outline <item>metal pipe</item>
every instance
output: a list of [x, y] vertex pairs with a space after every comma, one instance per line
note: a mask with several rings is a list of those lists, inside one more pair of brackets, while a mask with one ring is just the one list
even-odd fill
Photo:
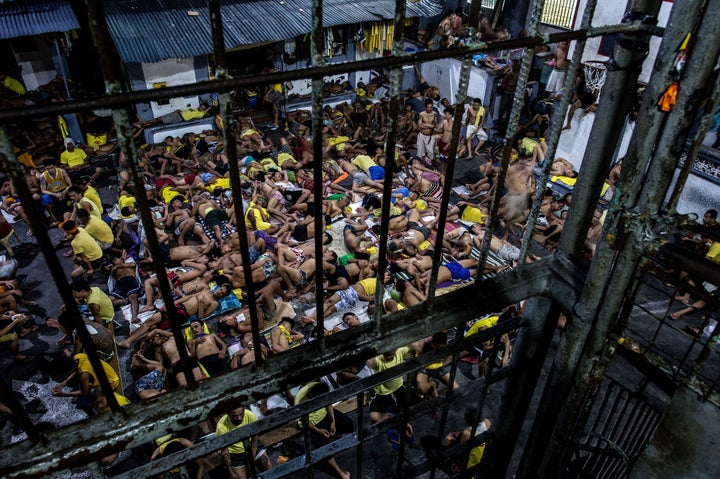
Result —
[[[227, 92], [261, 84], [278, 83], [311, 77], [321, 77], [371, 69], [381, 69], [408, 63], [406, 56], [388, 56], [373, 59], [331, 64], [311, 69], [302, 69], [256, 75], [217, 81], [206, 81], [169, 87], [156, 90], [142, 90], [119, 93], [91, 99], [72, 101], [39, 106], [28, 106], [0, 111], [0, 124], [27, 118], [47, 116], [67, 112], [77, 112], [100, 108], [110, 108], [133, 105], [139, 103], [196, 95], [208, 92]], [[429, 50], [413, 54], [413, 62], [421, 63], [448, 57], [464, 56], [487, 52], [524, 47], [533, 47], [543, 44], [602, 36], [620, 32], [631, 33], [646, 32], [661, 36], [664, 29], [646, 25], [639, 21], [631, 23], [594, 28], [590, 30], [579, 30], [554, 33], [542, 36], [514, 39], [487, 44], [483, 43], [471, 46], [456, 46], [450, 49]]]
[[[585, 241], [590, 223], [619, 138], [616, 131], [618, 125], [622, 125], [629, 108], [640, 71], [649, 49], [649, 35], [633, 37], [622, 34], [615, 46], [602, 91], [603, 100], [598, 105], [593, 126], [588, 139], [588, 146], [584, 154], [581, 167], [573, 193], [573, 201], [561, 235], [559, 249], [572, 258], [583, 257]], [[648, 23], [655, 24], [660, 3], [656, 0], [634, 0], [630, 1], [623, 21], [629, 21], [638, 17]], [[635, 132], [643, 131], [637, 126]]]
[[[319, 262], [315, 279], [316, 292], [323, 291], [323, 241], [325, 232], [322, 208], [323, 195], [322, 172], [323, 150], [322, 144], [323, 140], [323, 104], [324, 84], [323, 77], [312, 78], [312, 118], [313, 152], [313, 173], [314, 183], [313, 194], [317, 212], [314, 218], [315, 236], [314, 240], [316, 261]], [[312, 15], [311, 54], [312, 66], [316, 71], [324, 62], [323, 54], [324, 38], [322, 30], [323, 7], [322, 0], [312, 0]], [[320, 347], [324, 348], [324, 320], [323, 295], [316, 294], [316, 326], [315, 330]]]

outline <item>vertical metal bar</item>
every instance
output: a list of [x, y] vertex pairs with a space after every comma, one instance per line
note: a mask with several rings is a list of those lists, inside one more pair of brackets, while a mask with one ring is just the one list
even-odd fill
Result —
[[[527, 222], [518, 262], [518, 264], [524, 264], [526, 260], [530, 243], [540, 209], [541, 204], [557, 149], [565, 116], [567, 112], [573, 92], [576, 73], [580, 66], [586, 43], [586, 39], [582, 38], [576, 42], [571, 63], [566, 74], [562, 96], [559, 104], [553, 111], [547, 144], [548, 148], [544, 161], [540, 165], [543, 169], [541, 176], [537, 181], [536, 193]], [[590, 29], [597, 2], [597, 0], [588, 0], [582, 20], [581, 29]]]
[[[438, 429], [437, 438], [442, 442], [445, 435], [445, 430], [447, 423], [451, 401], [452, 401], [453, 387], [455, 381], [460, 353], [459, 351], [454, 353], [448, 383], [448, 387], [445, 395], [447, 402], [442, 405], [442, 412]], [[438, 465], [436, 461], [433, 461], [430, 473], [430, 479], [434, 479]], [[454, 342], [459, 342], [463, 335], [457, 334]]]
[[[232, 113], [230, 93], [222, 93], [219, 97], [220, 112], [223, 119], [223, 134], [225, 141], [225, 151], [228, 158], [230, 183], [236, 227], [239, 241], [243, 267], [243, 276], [246, 284], [242, 300], [249, 303], [248, 310], [253, 340], [253, 344], [261, 344], [259, 321], [256, 305], [255, 286], [252, 276], [248, 237], [244, 211], [239, 168], [237, 157], [237, 146], [235, 134], [236, 120]], [[224, 41], [224, 32], [222, 24], [222, 14], [220, 0], [208, 0], [216, 70], [216, 77], [218, 81], [229, 78]], [[261, 366], [264, 361], [262, 354], [255, 354], [254, 362], [257, 367]]]
[[[484, 404], [487, 397], [490, 384], [490, 379], [495, 368], [495, 363], [499, 349], [501, 337], [495, 337], [491, 356], [486, 369], [484, 377], [479, 377], [478, 380], [483, 380], [483, 385], [480, 391], [480, 396], [478, 400], [477, 411], [477, 416], [473, 418], [470, 436], [471, 439], [477, 435], [477, 430], [479, 423], [483, 416]], [[467, 455], [463, 461], [461, 467], [461, 474], [464, 474], [467, 470], [467, 466], [472, 448], [469, 448], [466, 452]]]
[[407, 445], [407, 438], [406, 436], [409, 419], [410, 398], [416, 382], [416, 370], [407, 374], [405, 378], [405, 386], [402, 401], [402, 418], [397, 432], [400, 442], [398, 455], [397, 476], [398, 478], [405, 477], [404, 468], [405, 453]]
[[224, 32], [222, 22], [222, 16], [220, 0], [208, 0], [208, 8], [211, 25], [211, 32], [213, 44], [213, 50], [216, 69], [216, 76], [219, 80], [227, 78], [227, 69], [226, 54], [224, 42]]
[[[157, 273], [158, 287], [161, 293], [170, 322], [188, 387], [193, 388], [197, 385], [188, 361], [188, 354], [184, 336], [179, 328], [183, 322], [175, 310], [171, 287], [167, 277], [153, 221], [144, 189], [144, 183], [138, 171], [137, 162], [138, 155], [133, 140], [133, 133], [126, 109], [113, 110], [113, 118], [121, 148], [125, 155], [126, 159], [135, 188], [135, 195], [151, 254], [153, 266]], [[102, 6], [98, 0], [86, 0], [90, 27], [93, 39], [99, 52], [107, 93], [117, 93], [122, 91], [121, 78], [114, 64], [111, 54], [114, 48], [104, 20], [104, 14]], [[114, 395], [107, 399], [115, 400]]]
[[34, 441], [42, 440], [42, 434], [33, 423], [28, 413], [19, 401], [15, 395], [11, 385], [7, 380], [4, 374], [0, 373], [0, 398], [2, 398], [2, 402], [10, 408], [15, 417], [18, 422], [20, 427], [27, 432], [28, 436]]
[[[383, 195], [381, 207], [381, 219], [379, 243], [379, 251], [375, 300], [374, 318], [376, 331], [380, 331], [382, 327], [381, 320], [384, 310], [383, 306], [384, 288], [384, 275], [387, 268], [387, 250], [390, 209], [391, 203], [392, 181], [394, 177], [394, 170], [397, 135], [397, 121], [400, 109], [400, 101], [399, 97], [402, 74], [402, 66], [400, 65], [390, 70], [390, 101], [386, 126], [388, 134], [385, 149], [385, 175], [383, 183]], [[402, 55], [403, 40], [402, 35], [406, 9], [405, 0], [396, 0], [395, 11], [392, 50], [394, 56]]]
[[[57, 287], [62, 300], [85, 349], [94, 370], [97, 374], [100, 385], [113, 411], [121, 410], [115, 398], [113, 391], [101, 365], [101, 361], [91, 337], [84, 323], [76, 301], [68, 285], [66, 276], [44, 225], [34, 208], [27, 207], [26, 210], [30, 225], [28, 225], [32, 231], [45, 260], [49, 271]], [[31, 206], [35, 203], [15, 155], [9, 136], [5, 127], [0, 127], [0, 164], [5, 173], [9, 176], [22, 204]]]
[[[499, 477], [505, 475], [530, 405], [542, 370], [544, 360], [547, 356], [561, 310], [546, 299], [537, 297], [529, 299], [524, 313], [527, 320], [527, 326], [521, 329], [516, 340], [509, 366], [513, 369], [513, 373], [508, 379], [501, 397], [496, 424], [496, 438], [489, 447], [489, 453], [494, 459], [491, 469], [493, 475]], [[521, 472], [518, 477], [524, 477]]]
[[356, 458], [356, 477], [363, 477], [363, 457], [364, 429], [364, 411], [365, 407], [364, 403], [365, 399], [365, 391], [357, 393], [356, 400], [357, 407], [356, 411], [357, 417], [357, 435]]
[[[305, 451], [305, 455], [304, 456], [306, 464], [310, 464], [312, 461], [312, 445], [309, 424], [310, 422], [309, 415], [305, 415], [301, 418], [303, 422], [302, 427], [303, 439]], [[311, 466], [306, 468], [306, 476], [312, 478], [313, 476], [313, 467]]]
[[[468, 89], [471, 69], [473, 65], [471, 56], [465, 56], [461, 68], [458, 90], [456, 100], [457, 107], [454, 113], [451, 142], [449, 147], [446, 172], [438, 220], [436, 224], [436, 236], [433, 253], [433, 260], [427, 295], [430, 311], [434, 306], [438, 272], [442, 262], [443, 254], [442, 247], [447, 217], [447, 213], [453, 180], [456, 157], [460, 135], [460, 131]], [[478, 272], [482, 269], [479, 265]]]
[[[524, 105], [525, 92], [534, 55], [530, 52], [526, 51], [522, 61], [514, 96], [510, 116], [505, 135], [505, 144], [500, 169], [495, 182], [495, 191], [493, 195], [490, 210], [490, 218], [485, 229], [476, 277], [476, 282], [482, 277], [485, 264], [490, 251], [491, 240], [498, 223], [500, 201], [503, 195], [503, 191], [513, 145], [513, 140], [518, 128], [521, 111]], [[544, 6], [545, 0], [537, 0], [532, 9], [529, 31], [531, 36], [537, 35], [538, 27]]]
[[67, 100], [73, 99], [69, 88], [68, 81], [68, 73], [66, 69], [67, 64], [66, 59], [60, 48], [58, 38], [59, 33], [54, 33], [53, 36], [54, 44], [60, 68], [60, 72], [63, 76], [63, 84], [66, 92]]
[[[324, 220], [322, 212], [322, 172], [323, 150], [322, 146], [323, 136], [323, 94], [324, 82], [323, 77], [313, 76], [312, 81], [312, 117], [314, 190], [313, 192], [317, 211], [314, 219], [315, 235], [315, 256], [320, 265], [317, 269], [315, 281], [316, 297], [316, 330], [317, 338], [320, 343], [320, 348], [324, 348], [324, 324], [323, 295], [319, 294], [323, 289], [323, 272], [322, 263], [323, 241], [325, 230], [323, 226]], [[312, 0], [312, 16], [311, 51], [312, 67], [318, 67], [324, 63], [323, 54], [324, 41], [322, 28], [323, 20], [323, 0]]]
[[[573, 191], [573, 201], [560, 240], [560, 250], [571, 257], [582, 257], [588, 229], [619, 138], [617, 134], [617, 125], [622, 125], [629, 109], [642, 64], [647, 55], [649, 44], [649, 35], [632, 35], [621, 34], [617, 42], [608, 70], [602, 92], [603, 100], [599, 103], [576, 185]], [[660, 2], [656, 0], [630, 0], [623, 22], [629, 22], [633, 16], [644, 15], [643, 22], [655, 24]], [[662, 58], [667, 61], [673, 60], [658, 55], [656, 63]], [[635, 130], [636, 137], [641, 130], [639, 123]], [[646, 92], [646, 98], [652, 98], [652, 93]], [[667, 51], [668, 56], [674, 58], [671, 51]]]

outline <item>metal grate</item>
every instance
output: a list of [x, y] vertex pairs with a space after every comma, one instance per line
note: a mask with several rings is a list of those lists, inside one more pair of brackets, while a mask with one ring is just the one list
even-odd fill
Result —
[[545, 24], [567, 29], [571, 29], [573, 27], [573, 23], [578, 6], [577, 0], [547, 0], [542, 16], [541, 22]]
[[[687, 58], [685, 81], [674, 110], [660, 121], [654, 103], [667, 85], [676, 48], [686, 32], [698, 28], [698, 38], [718, 38], [718, 1], [704, 7], [696, 2], [676, 2], [670, 28], [664, 33], [653, 26], [660, 2], [630, 2], [628, 10], [645, 7], [644, 16], [627, 17], [621, 25], [589, 28], [596, 2], [589, 0], [580, 30], [539, 36], [537, 24], [551, 14], [542, 0], [533, 5], [528, 38], [489, 44], [473, 44], [406, 55], [400, 42], [406, 1], [397, 0], [392, 57], [328, 65], [323, 63], [322, 1], [313, 1], [312, 66], [308, 69], [237, 78], [228, 78], [219, 0], [209, 0], [217, 80], [150, 91], [124, 91], [124, 80], [112, 59], [112, 49], [99, 0], [88, 0], [88, 18], [101, 59], [108, 94], [102, 98], [0, 111], [0, 154], [4, 169], [12, 179], [23, 203], [32, 204], [4, 125], [22, 119], [103, 107], [112, 108], [119, 141], [128, 162], [156, 271], [162, 271], [161, 255], [137, 166], [137, 152], [127, 111], [137, 102], [219, 92], [230, 164], [232, 194], [238, 218], [244, 218], [234, 135], [235, 120], [229, 107], [229, 92], [247, 86], [307, 78], [312, 80], [313, 131], [322, 131], [323, 76], [385, 67], [391, 80], [386, 158], [394, 158], [402, 65], [452, 57], [463, 60], [456, 102], [466, 100], [473, 54], [565, 41], [577, 41], [570, 72], [578, 71], [585, 38], [617, 33], [628, 41], [618, 41], [604, 91], [614, 92], [600, 104], [558, 253], [525, 265], [532, 229], [527, 227], [518, 268], [490, 278], [481, 275], [489, 255], [492, 232], [498, 227], [501, 194], [524, 99], [522, 94], [514, 98], [496, 187], [476, 281], [449, 294], [435, 295], [442, 249], [436, 247], [427, 302], [389, 316], [377, 308], [372, 322], [346, 333], [324, 336], [321, 295], [317, 297], [318, 339], [265, 362], [258, 354], [254, 366], [199, 383], [193, 382], [187, 357], [181, 357], [189, 387], [119, 409], [104, 373], [99, 379], [114, 412], [58, 430], [39, 431], [2, 381], [2, 397], [19, 417], [30, 438], [3, 451], [0, 467], [3, 477], [14, 478], [54, 474], [85, 465], [97, 476], [103, 475], [94, 462], [110, 453], [141, 446], [159, 436], [195, 425], [235, 401], [248, 403], [445, 329], [462, 329], [465, 322], [527, 300], [524, 316], [491, 327], [468, 340], [459, 335], [446, 347], [221, 436], [205, 440], [188, 449], [122, 474], [122, 478], [151, 476], [281, 425], [335, 401], [356, 397], [359, 405], [357, 433], [256, 476], [266, 478], [294, 475], [342, 450], [354, 450], [361, 478], [367, 443], [392, 427], [398, 428], [436, 408], [443, 408], [437, 439], [444, 438], [447, 416], [458, 401], [470, 398], [479, 406], [471, 437], [481, 419], [489, 385], [501, 382], [504, 392], [492, 431], [473, 438], [450, 452], [466, 458], [472, 447], [488, 442], [488, 459], [471, 470], [456, 472], [454, 477], [468, 477], [480, 471], [500, 478], [510, 469], [513, 450], [522, 457], [513, 467], [516, 477], [552, 477], [571, 460], [570, 438], [592, 392], [598, 389], [616, 346], [617, 329], [623, 330], [622, 308], [641, 282], [638, 270], [645, 247], [653, 248], [651, 229], [665, 211], [664, 199], [674, 173], [679, 150], [700, 107], [698, 94], [717, 60], [720, 41]], [[392, 377], [409, 376], [441, 357], [453, 356], [451, 376], [456, 374], [460, 352], [473, 344], [494, 339], [496, 354], [503, 334], [518, 329], [519, 335], [510, 366], [495, 370], [491, 367], [485, 376], [441, 397], [404, 410], [390, 422], [366, 425], [362, 404], [364, 392]], [[605, 229], [594, 258], [588, 267], [583, 244], [616, 142], [615, 129], [627, 113], [628, 93], [637, 78], [647, 42], [654, 33], [664, 38], [615, 198], [608, 213]], [[40, 218], [30, 215], [31, 224], [62, 298], [79, 325], [81, 318]], [[547, 155], [553, 158], [575, 77], [569, 73], [560, 104], [553, 115]], [[536, 390], [561, 312], [569, 319], [543, 390]], [[415, 464], [412, 475], [405, 470], [407, 444], [401, 440], [396, 476], [435, 475], [443, 463], [431, 459]], [[379, 251], [379, 272], [386, 270], [391, 184], [385, 183]], [[251, 272], [245, 268], [253, 342], [260, 343]], [[537, 393], [543, 396], [533, 416], [531, 437], [523, 444], [517, 443], [532, 399]], [[462, 113], [456, 112], [446, 174], [453, 177]], [[317, 134], [312, 145], [315, 156], [315, 198], [322, 198], [321, 139]], [[539, 200], [552, 167], [549, 161], [539, 175], [537, 196], [527, 224], [535, 224]], [[436, 243], [442, 243], [451, 183], [444, 188]], [[526, 91], [532, 55], [522, 57], [517, 91]], [[98, 355], [83, 326], [78, 329], [96, 371], [100, 371]], [[244, 221], [238, 221], [243, 264], [250, 264]], [[171, 308], [170, 316], [176, 343], [185, 344], [178, 316]], [[165, 275], [157, 276], [165, 304], [172, 302], [171, 287]], [[315, 243], [316, 257], [323, 256], [320, 236]], [[323, 276], [317, 274], [316, 291], [323, 291]], [[315, 222], [316, 231], [323, 230], [319, 214]], [[379, 303], [384, 291], [380, 285], [375, 301]], [[718, 377], [708, 376], [713, 391]], [[388, 164], [384, 175], [394, 175]], [[707, 132], [709, 120], [699, 129]]]

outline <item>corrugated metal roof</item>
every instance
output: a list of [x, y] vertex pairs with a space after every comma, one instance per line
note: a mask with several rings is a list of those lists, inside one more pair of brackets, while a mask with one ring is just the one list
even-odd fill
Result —
[[5, 39], [42, 34], [50, 32], [62, 32], [79, 28], [78, 21], [68, 1], [64, 0], [47, 0], [35, 1], [30, 0], [19, 2], [0, 5], [0, 39]]
[[[136, 62], [156, 62], [170, 58], [184, 58], [212, 53], [209, 15], [206, 0], [107, 0], [104, 4], [108, 26], [122, 60], [127, 63]], [[229, 0], [221, 3], [226, 49], [247, 45], [287, 39], [310, 32], [312, 28], [311, 13], [311, 0]], [[394, 18], [394, 0], [324, 0], [323, 26], [333, 26], [351, 24]], [[407, 17], [431, 17], [440, 13], [444, 8], [441, 0], [421, 0], [407, 3]]]

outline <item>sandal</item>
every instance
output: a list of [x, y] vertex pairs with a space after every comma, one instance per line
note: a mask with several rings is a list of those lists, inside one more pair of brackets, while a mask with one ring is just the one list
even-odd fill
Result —
[[74, 252], [71, 250], [70, 250], [63, 254], [63, 257], [69, 258], [73, 256], [74, 256]]

